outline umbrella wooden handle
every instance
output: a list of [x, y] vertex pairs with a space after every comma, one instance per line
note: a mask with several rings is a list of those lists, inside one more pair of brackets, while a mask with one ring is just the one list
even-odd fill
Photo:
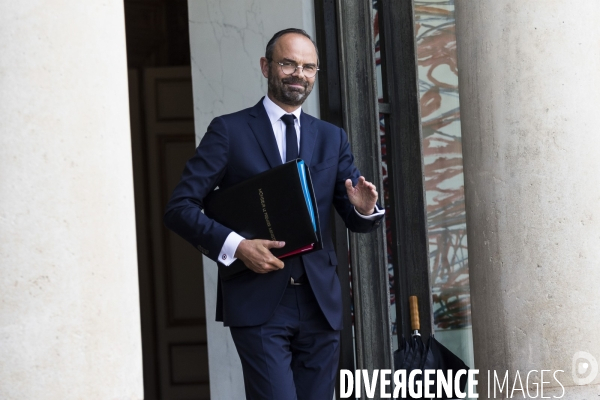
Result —
[[410, 296], [409, 299], [410, 312], [411, 322], [411, 326], [412, 330], [420, 330], [420, 321], [418, 304], [418, 300], [417, 296]]

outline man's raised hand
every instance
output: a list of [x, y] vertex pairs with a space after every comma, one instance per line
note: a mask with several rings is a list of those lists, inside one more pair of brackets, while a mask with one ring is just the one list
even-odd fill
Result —
[[349, 178], [345, 182], [347, 192], [350, 202], [361, 215], [371, 215], [376, 210], [374, 208], [378, 198], [378, 194], [375, 185], [365, 180], [364, 176], [360, 176], [356, 186], [352, 187], [352, 182]]
[[243, 261], [246, 266], [247, 267], [254, 272], [262, 274], [284, 268], [284, 263], [273, 255], [269, 249], [274, 248], [281, 248], [285, 246], [285, 242], [279, 241], [273, 241], [258, 239], [253, 240], [242, 240], [239, 244], [234, 256]]

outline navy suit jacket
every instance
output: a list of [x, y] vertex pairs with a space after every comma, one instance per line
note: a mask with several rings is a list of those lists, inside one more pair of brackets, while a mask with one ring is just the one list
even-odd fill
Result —
[[[211, 259], [218, 262], [218, 257], [225, 240], [232, 230], [207, 217], [201, 212], [203, 198], [216, 187], [226, 188], [282, 163], [272, 127], [261, 99], [255, 106], [235, 113], [215, 118], [211, 123], [195, 154], [187, 163], [180, 182], [175, 189], [167, 206], [164, 221], [167, 227], [180, 235]], [[320, 306], [332, 328], [336, 330], [342, 329], [342, 308], [340, 284], [336, 272], [337, 261], [331, 237], [330, 211], [333, 204], [349, 229], [356, 232], [369, 232], [380, 224], [380, 220], [372, 221], [359, 217], [348, 199], [344, 183], [349, 177], [355, 185], [360, 174], [354, 164], [346, 134], [343, 129], [315, 118], [302, 112], [300, 119], [301, 133], [299, 157], [304, 160], [310, 169], [321, 225], [323, 249], [302, 256], [308, 279]], [[291, 267], [264, 274], [258, 274], [249, 270], [230, 280], [219, 280], [217, 306], [217, 320], [234, 327], [253, 326], [265, 323], [272, 315], [281, 298], [290, 279]]]

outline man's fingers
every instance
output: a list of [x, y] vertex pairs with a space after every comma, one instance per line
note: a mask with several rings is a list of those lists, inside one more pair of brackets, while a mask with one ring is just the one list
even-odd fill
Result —
[[[375, 187], [375, 186], [364, 178], [364, 176], [360, 176], [357, 181], [356, 187], [354, 187], [358, 190], [365, 188], [371, 189]], [[349, 189], [353, 186], [349, 178], [347, 181], [346, 179], [346, 187]]]
[[258, 266], [259, 270], [254, 272], [265, 273], [266, 273], [278, 270], [284, 268], [284, 264], [282, 261], [275, 257], [271, 255], [270, 257]]
[[275, 248], [281, 248], [285, 246], [285, 241], [275, 241], [263, 240], [262, 244], [266, 250], [267, 254], [264, 255], [267, 257], [264, 263], [265, 264], [263, 268], [265, 272], [270, 272], [278, 269], [282, 269], [284, 267], [284, 263], [273, 255], [268, 249]]
[[249, 268], [253, 270], [254, 272], [263, 274], [281, 269], [284, 267], [284, 263], [282, 261], [275, 257], [269, 252], [269, 254], [266, 258], [259, 262], [246, 264]]
[[271, 263], [274, 267], [278, 269], [282, 269], [284, 268], [284, 264], [283, 261], [277, 258], [274, 258], [273, 262]]
[[357, 185], [358, 186], [362, 186], [372, 192], [376, 192], [376, 188], [374, 184], [370, 182], [365, 180], [365, 178], [361, 176]]
[[269, 249], [274, 248], [280, 248], [285, 246], [285, 242], [279, 241], [274, 241], [255, 239], [257, 240], [243, 240], [238, 247], [235, 254], [237, 258], [241, 259], [248, 268], [257, 273], [266, 273], [280, 269], [284, 267], [283, 262], [274, 256]]
[[373, 184], [365, 179], [363, 176], [360, 176], [358, 180], [357, 186], [363, 186], [370, 189], [373, 188], [374, 188], [374, 184]]
[[352, 190], [353, 188], [351, 179], [347, 179], [345, 182], [346, 189], [348, 190]]
[[281, 248], [285, 246], [285, 242], [283, 241], [274, 241], [264, 240], [263, 243], [264, 247], [268, 248], [266, 249], [277, 248]]

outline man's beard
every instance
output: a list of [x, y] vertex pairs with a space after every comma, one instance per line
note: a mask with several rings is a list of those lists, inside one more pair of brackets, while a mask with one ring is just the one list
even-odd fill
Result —
[[[276, 74], [275, 75], [270, 68], [268, 76], [268, 91], [273, 95], [275, 99], [284, 104], [292, 106], [301, 106], [313, 89], [314, 81], [311, 85], [307, 80], [298, 77], [288, 76], [280, 80]], [[301, 85], [304, 88], [294, 88], [287, 86], [291, 84]]]

